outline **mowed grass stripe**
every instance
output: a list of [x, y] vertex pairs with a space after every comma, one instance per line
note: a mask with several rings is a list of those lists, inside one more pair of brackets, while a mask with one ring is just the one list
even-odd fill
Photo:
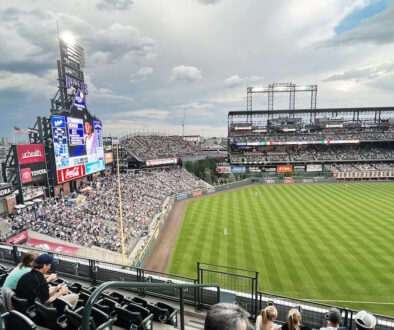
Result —
[[[394, 262], [394, 250], [392, 241], [394, 205], [394, 183], [363, 183], [355, 184], [332, 184], [255, 186], [189, 202], [168, 272], [196, 277], [196, 262], [202, 258], [214, 264], [259, 270], [261, 290], [303, 298], [381, 301], [392, 302]], [[344, 304], [348, 307], [368, 309], [383, 314], [394, 314], [392, 306]], [[224, 235], [223, 230], [226, 226], [229, 235]], [[254, 192], [258, 193], [256, 198]]]

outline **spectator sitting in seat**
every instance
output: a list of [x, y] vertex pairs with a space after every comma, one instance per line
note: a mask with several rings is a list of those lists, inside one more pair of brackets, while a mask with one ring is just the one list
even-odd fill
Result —
[[239, 306], [234, 304], [224, 303], [219, 303], [212, 306], [208, 312], [205, 319], [204, 330], [247, 330], [249, 326], [248, 313]]
[[344, 330], [347, 327], [340, 327], [340, 322], [341, 324], [342, 319], [341, 315], [338, 309], [334, 308], [331, 308], [326, 316], [327, 318], [327, 327], [323, 327], [319, 329], [322, 330], [336, 330], [339, 328]]
[[363, 310], [357, 313], [355, 318], [356, 328], [359, 330], [373, 330], [375, 327], [377, 322], [375, 317], [371, 314]]
[[301, 315], [298, 309], [293, 308], [289, 310], [286, 320], [286, 324], [282, 325], [282, 330], [311, 330], [311, 328], [306, 326], [301, 325]]
[[68, 289], [66, 285], [60, 284], [58, 286], [49, 288], [49, 286], [45, 275], [54, 263], [58, 263], [53, 260], [52, 255], [46, 254], [41, 254], [36, 260], [34, 268], [29, 272], [22, 276], [18, 282], [15, 292], [16, 297], [29, 300], [29, 303], [34, 304], [34, 300], [38, 297], [42, 302], [48, 304], [60, 297], [65, 301], [74, 307], [78, 300], [78, 294], [68, 294]]
[[5, 310], [8, 311], [13, 309], [10, 298], [11, 298], [11, 291], [15, 290], [18, 282], [21, 277], [32, 270], [33, 266], [34, 268], [35, 261], [38, 255], [36, 252], [28, 252], [23, 256], [22, 260], [8, 275], [5, 281], [1, 290], [1, 297], [3, 304]]
[[260, 315], [257, 317], [256, 322], [256, 330], [278, 330], [282, 327], [281, 326], [274, 323], [277, 317], [277, 310], [275, 306], [267, 306], [266, 308], [262, 310]]

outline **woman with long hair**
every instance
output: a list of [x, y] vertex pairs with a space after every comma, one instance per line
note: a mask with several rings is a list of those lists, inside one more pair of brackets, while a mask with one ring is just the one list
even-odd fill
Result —
[[282, 327], [281, 326], [274, 323], [276, 319], [278, 314], [277, 309], [273, 306], [268, 306], [262, 310], [260, 315], [257, 317], [256, 322], [256, 330], [278, 330]]
[[282, 330], [300, 330], [301, 326], [301, 316], [300, 312], [296, 309], [295, 310], [294, 308], [289, 310], [286, 321], [286, 324], [282, 325]]
[[20, 263], [10, 272], [5, 281], [1, 290], [1, 297], [4, 308], [8, 311], [13, 309], [9, 298], [8, 292], [15, 289], [20, 278], [25, 274], [31, 271], [32, 268], [34, 267], [35, 261], [38, 255], [36, 252], [27, 252], [23, 257]]

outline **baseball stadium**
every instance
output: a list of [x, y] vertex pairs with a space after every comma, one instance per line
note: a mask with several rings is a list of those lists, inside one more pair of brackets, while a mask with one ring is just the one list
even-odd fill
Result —
[[[1, 241], [0, 245], [1, 329], [164, 329], [204, 329], [204, 323], [213, 307], [224, 302], [246, 314], [252, 330], [257, 319], [268, 306], [276, 307], [276, 325], [287, 325], [289, 311], [296, 310], [302, 319], [303, 329], [319, 329], [328, 325], [333, 307], [339, 316], [339, 325], [351, 330], [359, 329], [359, 311], [368, 310], [371, 323], [369, 329], [394, 330], [394, 247], [393, 243], [394, 211], [394, 106], [317, 108], [317, 85], [297, 85], [293, 83], [272, 83], [266, 87], [246, 87], [246, 109], [227, 111], [227, 136], [206, 138], [202, 135], [180, 135], [146, 131], [110, 136], [104, 133], [105, 122], [88, 109], [89, 88], [85, 73], [84, 47], [59, 38], [60, 59], [52, 66], [57, 67], [58, 85], [53, 82], [54, 97], [48, 101], [51, 113], [33, 118], [24, 142], [1, 146], [2, 182], [0, 186]], [[267, 95], [268, 110], [253, 110], [255, 94]], [[278, 93], [289, 97], [289, 108], [274, 109], [274, 96]], [[308, 108], [295, 108], [295, 97], [300, 93], [308, 93]], [[13, 287], [9, 281], [19, 275]], [[15, 133], [23, 131], [14, 126]]]

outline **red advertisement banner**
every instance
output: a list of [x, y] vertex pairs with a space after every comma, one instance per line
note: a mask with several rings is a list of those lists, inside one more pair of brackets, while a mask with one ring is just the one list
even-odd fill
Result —
[[193, 197], [200, 196], [202, 195], [202, 191], [197, 191], [193, 192]]
[[77, 165], [79, 166], [69, 167], [71, 168], [62, 169], [57, 171], [57, 175], [58, 183], [61, 183], [75, 179], [86, 175], [85, 165]]
[[20, 165], [36, 163], [41, 162], [45, 162], [45, 154], [43, 144], [30, 144], [26, 145], [18, 145], [16, 146], [19, 163]]
[[78, 248], [60, 244], [50, 242], [31, 238], [26, 243], [26, 245], [34, 247], [44, 249], [42, 250], [50, 251], [63, 254], [71, 255], [75, 255], [78, 250]]
[[292, 169], [293, 171], [292, 165], [278, 165], [277, 168], [277, 172], [280, 173], [285, 173], [292, 172]]
[[288, 179], [284, 179], [284, 183], [287, 184], [293, 184], [294, 183], [294, 179], [292, 179], [286, 178]]
[[21, 179], [23, 184], [26, 183], [30, 182], [32, 181], [32, 177], [30, 168], [24, 168], [22, 169], [21, 170]]
[[28, 231], [23, 231], [23, 232], [16, 235], [10, 238], [5, 242], [8, 244], [18, 244], [24, 240], [28, 238]]

